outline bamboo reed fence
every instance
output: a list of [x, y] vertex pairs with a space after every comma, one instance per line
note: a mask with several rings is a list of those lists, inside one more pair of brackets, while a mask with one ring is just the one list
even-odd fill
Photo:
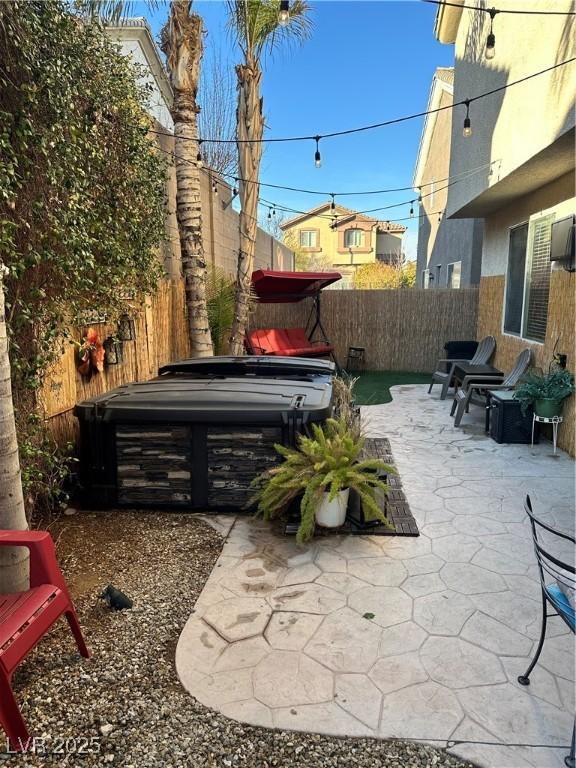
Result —
[[[413, 288], [382, 290], [327, 290], [322, 293], [322, 322], [339, 361], [345, 364], [348, 346], [365, 347], [365, 368], [372, 370], [397, 370], [419, 372], [432, 371], [437, 360], [442, 356], [444, 343], [448, 340], [476, 339], [476, 325], [478, 306], [478, 288], [466, 288], [458, 290], [440, 289], [429, 290]], [[251, 318], [251, 327], [305, 327], [311, 309], [311, 299], [297, 304], [258, 304]]]
[[[76, 349], [72, 344], [65, 345], [61, 359], [55, 364], [47, 377], [39, 399], [41, 408], [51, 433], [59, 444], [75, 439], [75, 421], [72, 411], [76, 403], [129, 382], [147, 380], [155, 376], [159, 367], [169, 362], [189, 356], [189, 346], [185, 307], [184, 284], [182, 280], [166, 281], [161, 282], [155, 295], [147, 300], [144, 307], [134, 315], [135, 329], [135, 339], [122, 344], [123, 359], [120, 364], [106, 367], [102, 373], [95, 373], [89, 378], [80, 376], [77, 370]], [[116, 331], [116, 326], [103, 323], [92, 325], [98, 332], [102, 340]], [[73, 331], [76, 340], [80, 341], [86, 333], [86, 328], [78, 328]]]

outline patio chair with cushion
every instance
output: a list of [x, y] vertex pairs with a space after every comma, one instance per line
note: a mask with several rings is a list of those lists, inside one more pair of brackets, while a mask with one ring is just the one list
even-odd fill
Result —
[[464, 377], [462, 384], [455, 394], [451, 410], [451, 416], [455, 416], [454, 426], [459, 426], [464, 413], [468, 412], [470, 404], [475, 404], [487, 408], [487, 390], [512, 390], [530, 366], [532, 359], [532, 353], [531, 349], [525, 349], [518, 355], [514, 367], [504, 380], [500, 377], [495, 378], [492, 374], [484, 376], [479, 374]]
[[448, 390], [452, 383], [455, 368], [458, 363], [468, 363], [472, 365], [482, 365], [488, 363], [494, 352], [496, 345], [496, 339], [492, 336], [487, 336], [481, 340], [477, 347], [476, 351], [472, 357], [468, 359], [462, 358], [445, 358], [437, 360], [436, 369], [432, 375], [432, 379], [427, 393], [431, 393], [433, 385], [438, 382], [442, 384], [440, 399], [445, 400]]
[[[530, 684], [529, 677], [540, 656], [546, 636], [547, 617], [560, 617], [571, 631], [575, 633], [575, 611], [574, 598], [576, 586], [575, 571], [573, 556], [573, 547], [576, 542], [575, 538], [567, 533], [556, 530], [534, 516], [530, 497], [527, 494], [524, 507], [530, 522], [540, 581], [542, 602], [542, 622], [539, 642], [534, 656], [526, 672], [518, 678], [518, 682], [525, 686]], [[573, 730], [570, 754], [563, 760], [568, 768], [575, 768], [575, 743], [576, 723]], [[564, 559], [562, 545], [567, 545], [568, 559]], [[548, 615], [548, 604], [553, 612]]]

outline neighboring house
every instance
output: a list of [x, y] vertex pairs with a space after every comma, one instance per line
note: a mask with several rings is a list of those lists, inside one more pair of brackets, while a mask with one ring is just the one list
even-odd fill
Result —
[[[450, 164], [451, 177], [485, 165], [485, 171], [472, 174], [450, 189], [447, 212], [449, 220], [477, 218], [485, 221], [479, 299], [478, 338], [491, 333], [498, 339], [494, 365], [508, 372], [518, 352], [527, 346], [533, 349], [535, 364], [547, 370], [554, 352], [566, 354], [569, 370], [576, 370], [574, 327], [575, 274], [560, 263], [549, 261], [553, 223], [573, 216], [576, 211], [575, 184], [575, 67], [573, 62], [470, 104], [471, 136], [463, 136], [464, 107], [457, 108], [453, 113]], [[455, 45], [454, 102], [495, 89], [571, 58], [576, 34], [574, 16], [499, 14], [495, 18], [496, 55], [490, 60], [483, 55], [490, 20], [487, 14], [445, 5], [438, 7], [434, 33], [440, 42]], [[574, 400], [572, 396], [559, 435], [562, 446], [574, 452]], [[526, 0], [522, 8], [573, 12], [572, 0], [538, 0], [537, 6]], [[517, 0], [499, 0], [498, 9], [518, 8]]]
[[365, 264], [380, 261], [391, 264], [401, 263], [403, 259], [402, 237], [407, 228], [402, 225], [394, 222], [381, 221], [336, 204], [335, 211], [331, 209], [332, 202], [328, 201], [306, 212], [284, 222], [281, 227], [284, 233], [284, 243], [299, 253], [310, 257], [308, 263], [319, 268], [328, 269], [334, 268], [341, 272], [343, 280], [339, 282], [337, 287], [352, 287], [354, 273], [357, 268]]
[[143, 68], [142, 82], [150, 88], [148, 110], [161, 126], [172, 132], [173, 122], [170, 112], [172, 101], [172, 89], [159, 51], [154, 41], [151, 30], [146, 20], [141, 17], [125, 19], [121, 24], [107, 26], [106, 30], [110, 38], [120, 44], [122, 53], [131, 58], [133, 62]]
[[417, 286], [427, 288], [458, 288], [478, 284], [480, 277], [483, 221], [478, 219], [449, 220], [444, 214], [453, 188], [448, 180], [450, 173], [450, 148], [452, 125], [452, 109], [446, 109], [453, 101], [454, 68], [437, 68], [433, 77], [427, 111], [440, 110], [427, 115], [422, 131], [413, 181], [414, 190], [423, 196], [420, 204], [417, 255]]

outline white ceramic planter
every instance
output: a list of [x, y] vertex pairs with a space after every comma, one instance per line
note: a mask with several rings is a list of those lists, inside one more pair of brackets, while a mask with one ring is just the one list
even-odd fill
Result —
[[320, 526], [330, 528], [340, 527], [344, 524], [346, 516], [349, 493], [349, 489], [344, 489], [338, 493], [332, 501], [329, 500], [329, 493], [325, 491], [321, 502], [316, 512], [316, 523]]

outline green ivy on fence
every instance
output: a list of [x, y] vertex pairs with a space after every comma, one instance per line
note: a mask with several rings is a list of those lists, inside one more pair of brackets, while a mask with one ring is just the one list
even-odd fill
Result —
[[[147, 133], [151, 123], [144, 106], [149, 95], [136, 67], [113, 44], [98, 24], [87, 24], [57, 0], [0, 2], [0, 259], [9, 270], [5, 284], [14, 396], [27, 509], [56, 501], [66, 472], [66, 457], [54, 450], [37, 415], [37, 398], [46, 372], [66, 342], [67, 329], [88, 309], [113, 318], [133, 309], [145, 294], [153, 292], [162, 273], [156, 251], [164, 237], [165, 163]], [[129, 303], [122, 296], [134, 297]]]

